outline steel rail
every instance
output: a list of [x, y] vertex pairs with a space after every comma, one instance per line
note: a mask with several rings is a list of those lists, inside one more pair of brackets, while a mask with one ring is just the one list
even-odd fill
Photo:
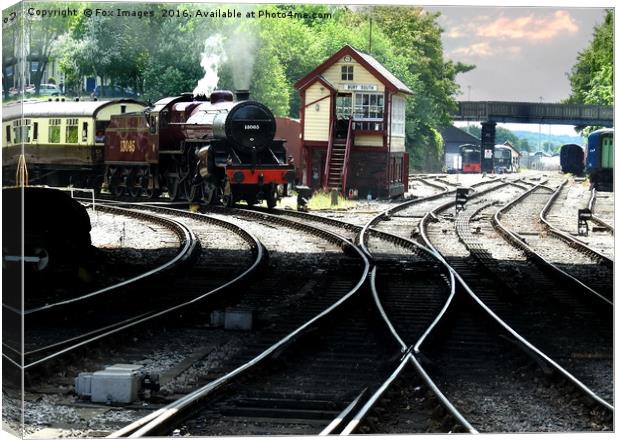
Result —
[[592, 217], [591, 217], [593, 221], [606, 228], [611, 231], [612, 234], [614, 234], [614, 227], [599, 217], [594, 215], [594, 208], [596, 201], [596, 196], [597, 192], [595, 188], [592, 188], [590, 198], [588, 204], [588, 209], [590, 210]]
[[[452, 404], [436, 385], [421, 365], [417, 358], [411, 352], [415, 346], [411, 346], [404, 342], [396, 330], [382, 305], [376, 285], [376, 275], [377, 267], [375, 266], [371, 273], [371, 287], [373, 298], [383, 320], [391, 333], [401, 347], [401, 352], [404, 354], [400, 364], [396, 369], [364, 405], [353, 418], [341, 433], [341, 435], [347, 435], [354, 432], [372, 409], [376, 403], [393, 382], [400, 374], [407, 362], [411, 362], [418, 372], [422, 380], [433, 392], [438, 399], [457, 421], [470, 433], [476, 433], [478, 432]], [[454, 275], [449, 271], [451, 291], [449, 297], [441, 310], [423, 334], [416, 345], [430, 333], [444, 316], [455, 295], [455, 284]], [[404, 239], [413, 246], [423, 249], [426, 253], [431, 251], [410, 240]], [[430, 254], [434, 259], [434, 254]]]
[[182, 223], [174, 220], [167, 219], [153, 215], [147, 215], [141, 212], [115, 207], [100, 205], [98, 211], [115, 211], [124, 215], [145, 219], [147, 216], [149, 221], [158, 223], [164, 225], [173, 231], [181, 241], [180, 251], [170, 260], [148, 271], [110, 286], [82, 295], [50, 304], [25, 310], [20, 310], [13, 307], [3, 304], [3, 307], [16, 313], [19, 313], [25, 317], [41, 312], [48, 311], [59, 307], [77, 303], [91, 298], [98, 297], [115, 292], [129, 285], [144, 281], [170, 270], [187, 261], [193, 254], [196, 250], [199, 244], [192, 230]]
[[568, 181], [564, 180], [562, 183], [552, 195], [541, 211], [539, 216], [541, 224], [545, 225], [548, 231], [574, 248], [593, 258], [598, 260], [609, 267], [613, 267], [613, 260], [592, 248], [585, 243], [577, 239], [555, 227], [545, 218], [547, 214], [558, 197], [561, 191]]
[[217, 224], [231, 230], [236, 231], [248, 242], [251, 243], [253, 253], [255, 254], [254, 262], [243, 272], [233, 279], [211, 290], [189, 300], [166, 309], [154, 312], [148, 312], [85, 334], [67, 341], [62, 341], [32, 352], [34, 353], [47, 350], [51, 347], [55, 347], [63, 345], [67, 342], [76, 342], [76, 343], [61, 350], [24, 366], [25, 370], [41, 364], [59, 356], [108, 336], [112, 335], [143, 323], [186, 308], [197, 304], [204, 300], [208, 299], [219, 293], [228, 289], [239, 283], [254, 273], [263, 262], [267, 254], [266, 250], [260, 241], [251, 233], [234, 224], [202, 214], [192, 214], [203, 219], [210, 223]]
[[511, 243], [520, 248], [529, 256], [544, 266], [551, 268], [560, 276], [577, 287], [593, 295], [604, 303], [613, 307], [613, 301], [611, 301], [604, 296], [581, 281], [558, 267], [553, 263], [547, 260], [526, 243], [524, 239], [517, 234], [507, 228], [501, 223], [500, 218], [503, 212], [520, 202], [541, 186], [537, 185], [524, 193], [498, 210], [493, 218], [493, 224]]
[[109, 438], [126, 437], [138, 437], [149, 435], [162, 426], [169, 423], [176, 417], [183, 417], [182, 413], [190, 407], [197, 404], [211, 393], [272, 356], [287, 348], [316, 324], [326, 319], [354, 296], [360, 289], [367, 279], [370, 268], [370, 263], [364, 254], [349, 240], [336, 234], [318, 229], [292, 220], [278, 218], [278, 216], [241, 210], [231, 210], [253, 218], [257, 217], [270, 218], [277, 223], [286, 224], [290, 227], [306, 230], [312, 230], [320, 236], [325, 237], [331, 237], [331, 241], [340, 242], [343, 248], [352, 250], [360, 259], [363, 264], [362, 274], [359, 280], [351, 290], [336, 302], [283, 338], [275, 343], [253, 359], [232, 371], [160, 409], [111, 434]]
[[[435, 394], [446, 410], [450, 412], [455, 419], [471, 433], [477, 432], [465, 418], [452, 404], [436, 385], [415, 357], [411, 352], [412, 348], [403, 341], [383, 308], [376, 285], [376, 275], [377, 267], [375, 266], [371, 273], [371, 290], [375, 304], [382, 318], [390, 332], [401, 347], [401, 352], [405, 353], [403, 360], [395, 373], [391, 375], [385, 383], [381, 386], [347, 426], [342, 434], [353, 432], [372, 408], [389, 385], [399, 374], [406, 361], [412, 362], [422, 379]], [[437, 258], [435, 251], [409, 239], [374, 229], [374, 225], [393, 212], [423, 201], [434, 200], [456, 191], [446, 191], [439, 194], [416, 200], [402, 203], [379, 214], [369, 221], [362, 229], [358, 238], [358, 245], [367, 256], [372, 259], [372, 254], [367, 246], [367, 236], [375, 233], [388, 239], [392, 242], [396, 242], [416, 253], [426, 253], [430, 258], [438, 261], [446, 267], [450, 278], [450, 293], [446, 303], [415, 345], [413, 349], [420, 344], [432, 331], [444, 316], [455, 295], [455, 279], [450, 267], [443, 261]]]
[[[520, 342], [521, 346], [525, 348], [549, 365], [580, 389], [591, 398], [606, 409], [613, 412], [614, 410], [613, 406], [594, 392], [551, 358], [523, 337], [504, 321], [479, 298], [455, 269], [450, 266], [436, 248], [432, 244], [424, 226], [434, 214], [433, 212], [428, 212], [419, 224], [423, 225], [420, 229], [422, 238], [428, 247], [436, 252], [438, 258], [444, 261], [450, 268], [458, 282], [469, 295], [481, 308], [486, 313], [494, 320], [508, 333]], [[456, 202], [451, 202], [435, 209], [434, 211], [446, 209]], [[421, 345], [417, 345], [413, 350], [417, 352], [420, 351]], [[527, 191], [528, 192], [538, 187], [538, 185]]]

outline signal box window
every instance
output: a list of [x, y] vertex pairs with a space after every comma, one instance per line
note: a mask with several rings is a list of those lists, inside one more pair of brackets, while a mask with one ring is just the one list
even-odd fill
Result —
[[341, 79], [344, 81], [352, 81], [353, 79], [353, 65], [344, 65], [342, 66], [341, 67]]
[[60, 143], [61, 127], [60, 128], [61, 123], [61, 119], [50, 119], [49, 121], [48, 138], [48, 142], [51, 143]]

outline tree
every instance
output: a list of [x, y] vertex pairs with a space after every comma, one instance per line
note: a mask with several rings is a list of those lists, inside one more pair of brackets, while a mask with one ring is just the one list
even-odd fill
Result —
[[568, 101], [569, 103], [613, 105], [613, 62], [614, 40], [614, 15], [612, 10], [608, 10], [602, 24], [595, 27], [592, 41], [589, 47], [578, 54], [576, 63], [572, 68], [569, 77], [572, 91]]
[[[24, 41], [30, 43], [25, 47], [26, 53], [27, 68], [30, 71], [32, 84], [35, 86], [37, 95], [39, 93], [41, 84], [43, 79], [42, 75], [50, 60], [55, 40], [66, 30], [67, 22], [66, 18], [59, 15], [54, 15], [45, 17], [26, 15], [24, 21]], [[54, 3], [37, 3], [37, 8], [44, 10], [52, 10], [58, 6]]]
[[516, 143], [516, 148], [521, 152], [530, 152], [531, 150], [531, 148], [527, 139], [519, 139], [519, 141], [517, 145]]
[[[451, 121], [451, 116], [457, 109], [455, 96], [459, 88], [455, 81], [456, 74], [472, 70], [473, 66], [444, 60], [441, 39], [441, 29], [436, 22], [438, 13], [429, 13], [418, 7], [400, 7], [382, 6], [372, 8], [371, 13], [372, 18], [379, 26], [384, 35], [388, 35], [392, 44], [394, 57], [389, 57], [385, 61], [385, 65], [411, 88], [414, 93], [407, 108], [407, 150], [411, 153], [413, 160], [409, 162], [416, 166], [416, 161], [422, 159], [425, 170], [432, 171], [441, 169], [442, 145], [433, 131], [435, 127], [448, 125]], [[403, 65], [407, 72], [398, 65]]]

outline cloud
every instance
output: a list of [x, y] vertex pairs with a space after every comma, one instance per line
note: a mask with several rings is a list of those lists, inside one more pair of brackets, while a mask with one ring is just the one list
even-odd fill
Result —
[[449, 53], [450, 57], [455, 57], [488, 58], [499, 54], [503, 56], [510, 55], [517, 55], [522, 52], [522, 48], [518, 46], [501, 46], [487, 42], [483, 42], [479, 43], [474, 43], [468, 46], [457, 48], [453, 50]]
[[545, 17], [536, 17], [532, 14], [514, 18], [501, 17], [492, 22], [477, 28], [476, 36], [490, 38], [536, 41], [547, 41], [559, 36], [567, 33], [572, 34], [577, 33], [579, 29], [575, 21], [567, 11], [556, 11], [553, 15]]

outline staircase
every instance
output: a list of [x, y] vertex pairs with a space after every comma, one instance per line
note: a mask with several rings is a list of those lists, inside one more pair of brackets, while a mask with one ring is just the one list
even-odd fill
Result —
[[329, 163], [327, 178], [327, 187], [331, 189], [336, 189], [340, 192], [342, 190], [341, 186], [342, 182], [341, 178], [344, 166], [346, 143], [341, 140], [338, 140], [333, 142], [331, 156]]
[[346, 138], [340, 138], [336, 137], [335, 130], [331, 130], [330, 136], [330, 140], [327, 153], [325, 168], [325, 187], [328, 189], [335, 189], [342, 193], [345, 189], [348, 164], [353, 135], [352, 126], [352, 120], [349, 120], [348, 128]]

